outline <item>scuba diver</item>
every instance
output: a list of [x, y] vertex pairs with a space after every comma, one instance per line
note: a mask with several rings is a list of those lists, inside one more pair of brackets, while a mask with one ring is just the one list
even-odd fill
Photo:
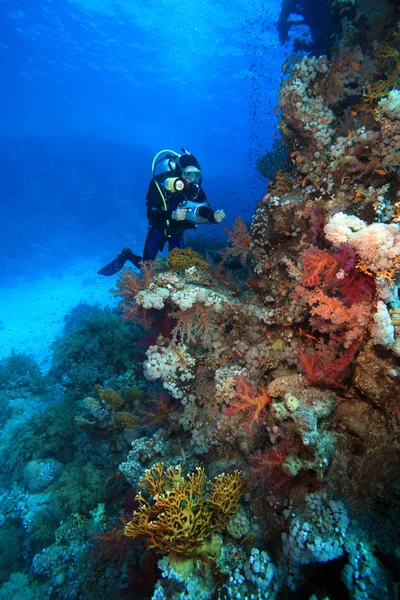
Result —
[[213, 211], [201, 186], [202, 180], [202, 173], [200, 165], [195, 157], [186, 150], [182, 148], [183, 155], [171, 150], [162, 150], [155, 156], [152, 166], [152, 177], [146, 197], [147, 215], [149, 222], [149, 229], [144, 247], [143, 258], [135, 254], [126, 246], [114, 260], [99, 270], [98, 274], [109, 276], [116, 274], [124, 267], [126, 261], [130, 261], [136, 268], [140, 269], [140, 262], [154, 260], [159, 252], [163, 250], [167, 241], [169, 251], [175, 248], [184, 249], [184, 232], [189, 229], [196, 229], [198, 224], [211, 223], [221, 223], [226, 217], [225, 212], [220, 210]]

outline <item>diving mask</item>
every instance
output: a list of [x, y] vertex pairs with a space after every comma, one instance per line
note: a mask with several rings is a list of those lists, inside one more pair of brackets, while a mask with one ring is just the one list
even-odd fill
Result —
[[189, 183], [197, 183], [197, 185], [200, 181], [202, 176], [202, 172], [200, 170], [193, 166], [189, 166], [182, 170], [182, 177]]

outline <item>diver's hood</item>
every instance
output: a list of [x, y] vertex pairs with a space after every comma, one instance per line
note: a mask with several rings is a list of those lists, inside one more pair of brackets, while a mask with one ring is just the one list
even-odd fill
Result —
[[200, 171], [201, 171], [200, 165], [196, 158], [191, 154], [187, 153], [179, 154], [174, 151], [165, 150], [158, 153], [154, 159], [152, 168], [153, 176], [160, 182], [164, 180], [168, 177], [181, 177], [184, 170], [188, 167], [194, 167]]
[[179, 159], [179, 166], [181, 167], [182, 171], [189, 166], [192, 166], [196, 168], [200, 171], [201, 171], [201, 167], [199, 163], [195, 157], [191, 154], [183, 154]]

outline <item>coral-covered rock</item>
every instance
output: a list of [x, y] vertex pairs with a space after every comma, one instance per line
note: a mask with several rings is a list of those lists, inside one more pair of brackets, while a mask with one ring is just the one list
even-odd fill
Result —
[[393, 412], [393, 403], [399, 395], [400, 379], [400, 365], [398, 360], [379, 352], [371, 345], [367, 345], [359, 354], [355, 362], [355, 367], [354, 382], [357, 389], [376, 405], [386, 411]]
[[36, 492], [44, 490], [58, 479], [63, 471], [64, 465], [55, 459], [49, 458], [47, 459], [35, 459], [28, 462], [24, 469], [24, 480], [27, 487], [30, 491]]
[[337, 424], [339, 428], [364, 443], [365, 447], [370, 446], [374, 446], [384, 439], [386, 430], [385, 423], [385, 419], [383, 415], [369, 404], [362, 401], [347, 401], [340, 404], [337, 417]]

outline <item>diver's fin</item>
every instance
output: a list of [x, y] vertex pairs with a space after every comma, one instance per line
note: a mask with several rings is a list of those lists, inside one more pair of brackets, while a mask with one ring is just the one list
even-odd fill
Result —
[[140, 256], [133, 253], [130, 248], [127, 248], [125, 253], [126, 259], [130, 261], [134, 266], [136, 268], [141, 271], [141, 267], [140, 264], [143, 260], [144, 259]]
[[116, 274], [123, 268], [126, 261], [127, 260], [123, 258], [118, 255], [115, 259], [100, 269], [97, 273], [101, 275], [107, 276], [111, 276]]
[[129, 247], [125, 247], [121, 252], [115, 259], [100, 269], [97, 273], [101, 275], [107, 276], [111, 276], [117, 274], [124, 266], [127, 260], [131, 261], [134, 266], [138, 269], [140, 269], [140, 263], [143, 259], [138, 255], [134, 254]]

